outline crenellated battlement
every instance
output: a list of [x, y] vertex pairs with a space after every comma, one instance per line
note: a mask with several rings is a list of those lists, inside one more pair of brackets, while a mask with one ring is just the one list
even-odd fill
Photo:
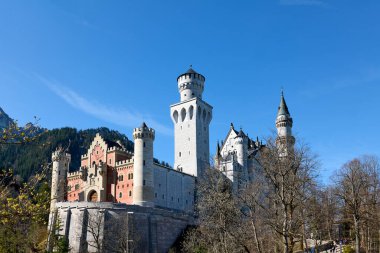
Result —
[[132, 158], [133, 159], [124, 160], [116, 162], [115, 166], [116, 164], [116, 166], [120, 166], [132, 164], [134, 163], [134, 159]]
[[78, 176], [82, 176], [83, 172], [81, 171], [77, 171], [73, 172], [69, 172], [67, 176], [68, 178], [68, 179], [72, 177]]
[[138, 128], [134, 128], [134, 130], [133, 135], [134, 139], [138, 139], [149, 138], [153, 140], [154, 140], [155, 136], [155, 130], [153, 128], [149, 128], [144, 122], [141, 127]]
[[62, 161], [63, 159], [68, 160], [70, 161], [71, 159], [71, 155], [63, 150], [62, 148], [57, 148], [56, 151], [52, 152], [52, 161]]

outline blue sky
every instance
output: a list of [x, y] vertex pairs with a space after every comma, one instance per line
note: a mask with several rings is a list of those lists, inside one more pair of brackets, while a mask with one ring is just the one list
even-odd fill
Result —
[[156, 129], [155, 157], [173, 163], [173, 128], [169, 113], [169, 105], [180, 101], [175, 78], [191, 65], [206, 77], [204, 100], [214, 106], [213, 119], [210, 128], [210, 150], [214, 153], [216, 141], [224, 138], [232, 121], [237, 128], [242, 127], [250, 136], [264, 138], [272, 133], [282, 86], [294, 123], [294, 131], [298, 138], [309, 144], [321, 163], [321, 180], [328, 182], [329, 176], [345, 162], [363, 154], [380, 155], [380, 136], [378, 128], [380, 124], [380, 1], [313, 0], [221, 1], [142, 1], [69, 1], [0, 1], [0, 106], [10, 115], [23, 124], [38, 116], [43, 127], [52, 128], [69, 126], [81, 129], [104, 126], [120, 131], [132, 139], [132, 129], [144, 120]]

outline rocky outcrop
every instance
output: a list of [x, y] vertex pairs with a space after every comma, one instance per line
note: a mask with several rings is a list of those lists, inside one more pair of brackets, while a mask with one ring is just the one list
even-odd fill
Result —
[[1, 128], [5, 128], [8, 127], [12, 122], [13, 124], [13, 120], [5, 113], [1, 107], [0, 108], [0, 130]]

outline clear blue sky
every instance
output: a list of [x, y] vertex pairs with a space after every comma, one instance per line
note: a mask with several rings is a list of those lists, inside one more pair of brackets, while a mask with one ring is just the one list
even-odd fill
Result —
[[225, 138], [231, 121], [237, 128], [242, 127], [252, 137], [267, 137], [274, 128], [274, 123], [282, 85], [294, 124], [294, 131], [299, 139], [303, 139], [320, 158], [322, 179], [327, 183], [330, 174], [348, 160], [364, 154], [380, 155], [380, 28], [380, 1], [313, 0], [219, 1], [93, 1], [26, 1], [0, 1], [0, 106], [12, 117], [24, 124], [36, 115], [41, 118], [40, 125], [49, 128], [69, 126], [81, 129], [104, 126], [120, 131], [132, 139], [132, 129], [143, 120], [157, 129], [155, 157], [173, 163], [173, 129], [168, 105], [180, 101], [175, 78], [192, 64], [194, 69], [206, 76], [204, 99], [214, 107], [210, 139], [211, 153], [214, 153], [216, 140]]

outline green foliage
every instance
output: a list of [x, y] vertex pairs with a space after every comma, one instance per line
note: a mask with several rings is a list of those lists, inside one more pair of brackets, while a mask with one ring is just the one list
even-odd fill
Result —
[[343, 247], [343, 253], [355, 253], [355, 250], [349, 245], [347, 245]]
[[20, 183], [13, 180], [14, 177], [11, 171], [1, 173], [0, 188], [0, 252], [37, 252], [41, 250], [41, 246], [46, 237], [46, 229], [49, 211], [50, 199], [50, 191], [46, 179], [47, 172], [50, 168], [46, 165], [43, 170], [38, 172], [25, 183]]
[[57, 242], [54, 252], [57, 253], [66, 253], [70, 252], [69, 241], [64, 237], [60, 237]]
[[120, 141], [128, 150], [133, 151], [133, 144], [125, 135], [107, 128], [103, 128], [83, 130], [78, 130], [74, 128], [65, 127], [58, 129], [48, 130], [42, 133], [32, 142], [16, 144], [1, 144], [0, 161], [0, 169], [4, 169], [13, 168], [15, 175], [20, 175], [24, 181], [26, 180], [32, 175], [41, 168], [41, 164], [46, 163], [51, 160], [51, 154], [58, 146], [69, 147], [68, 151], [72, 156], [70, 167], [71, 170], [79, 169], [80, 163], [80, 156], [87, 152], [91, 142], [97, 133], [100, 133], [103, 138], [113, 141], [121, 140]]

